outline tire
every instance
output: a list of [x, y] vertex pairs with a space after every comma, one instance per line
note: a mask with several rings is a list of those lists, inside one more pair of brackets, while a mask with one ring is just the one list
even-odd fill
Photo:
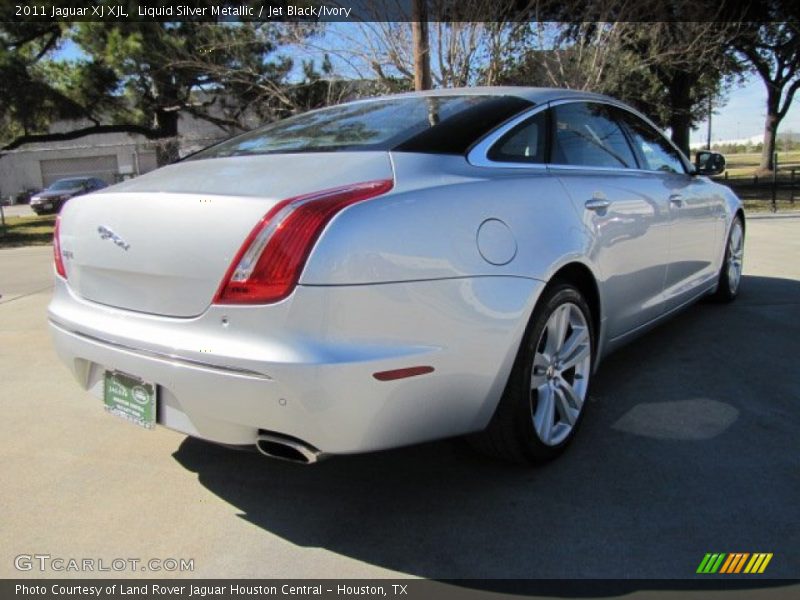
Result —
[[717, 290], [713, 297], [716, 301], [725, 302], [732, 302], [738, 295], [741, 282], [744, 248], [744, 229], [741, 217], [737, 215], [732, 222], [726, 242], [724, 259], [720, 272]]
[[494, 415], [485, 431], [472, 435], [470, 442], [480, 452], [511, 462], [533, 464], [549, 461], [560, 455], [573, 439], [583, 418], [596, 351], [596, 337], [589, 307], [579, 291], [568, 283], [555, 283], [544, 291], [529, 322], [505, 390]]

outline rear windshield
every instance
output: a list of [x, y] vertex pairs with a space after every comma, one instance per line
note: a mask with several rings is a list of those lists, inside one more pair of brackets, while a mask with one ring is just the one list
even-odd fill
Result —
[[47, 189], [56, 191], [60, 190], [64, 190], [73, 189], [79, 187], [84, 184], [88, 180], [84, 179], [63, 179], [55, 182]]
[[518, 97], [479, 95], [423, 97], [416, 96], [378, 99], [351, 103], [309, 112], [265, 126], [216, 145], [193, 155], [190, 159], [198, 159], [261, 154], [373, 150], [400, 150], [420, 152], [462, 153], [475, 141], [496, 126], [532, 104]]

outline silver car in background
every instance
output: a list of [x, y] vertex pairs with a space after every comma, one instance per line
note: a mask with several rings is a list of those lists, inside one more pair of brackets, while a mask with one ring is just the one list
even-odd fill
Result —
[[609, 97], [556, 89], [478, 88], [415, 93], [359, 101], [306, 113], [239, 136], [146, 175], [70, 201], [62, 211], [55, 234], [56, 285], [48, 316], [58, 353], [80, 383], [100, 397], [108, 411], [148, 428], [158, 424], [221, 444], [257, 446], [263, 454], [309, 464], [323, 455], [368, 452], [467, 433], [486, 452], [520, 463], [555, 458], [573, 438], [583, 416], [592, 375], [605, 355], [670, 315], [710, 293], [727, 302], [737, 295], [741, 275], [745, 220], [740, 200], [727, 188], [706, 178], [724, 168], [722, 156], [703, 152], [694, 166], [644, 116]]

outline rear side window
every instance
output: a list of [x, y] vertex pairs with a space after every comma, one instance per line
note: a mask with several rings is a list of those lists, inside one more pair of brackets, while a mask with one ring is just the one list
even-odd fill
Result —
[[673, 173], [686, 173], [686, 168], [679, 154], [663, 135], [637, 116], [624, 110], [618, 109], [618, 115], [628, 128], [634, 145], [639, 154], [643, 169]]
[[494, 144], [488, 154], [488, 158], [493, 161], [504, 162], [538, 163], [544, 163], [546, 159], [547, 125], [547, 111], [541, 111], [526, 121], [515, 127]]
[[234, 156], [282, 153], [381, 150], [440, 153], [464, 153], [473, 142], [505, 120], [532, 105], [529, 101], [517, 97], [488, 95], [449, 95], [445, 96], [409, 96], [360, 101], [308, 112], [291, 118], [276, 122], [208, 148], [192, 156], [189, 160]]
[[635, 156], [621, 127], [612, 117], [607, 105], [581, 102], [559, 105], [553, 108], [554, 120], [552, 147], [552, 163], [556, 164], [610, 168], [637, 168]]

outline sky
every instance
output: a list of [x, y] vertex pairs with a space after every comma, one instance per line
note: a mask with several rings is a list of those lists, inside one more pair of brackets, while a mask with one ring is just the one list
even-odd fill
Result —
[[[712, 116], [712, 142], [738, 140], [755, 136], [763, 136], [766, 113], [766, 89], [762, 80], [756, 75], [751, 75], [742, 85], [733, 87], [728, 94], [726, 105], [717, 109]], [[794, 132], [800, 135], [800, 93], [794, 99], [790, 108], [779, 128], [780, 133]], [[692, 132], [691, 145], [705, 143], [707, 134], [707, 122], [702, 122], [697, 130]]]
[[[716, 109], [712, 117], [712, 142], [722, 142], [748, 139], [758, 136], [759, 141], [763, 135], [766, 112], [765, 108], [766, 91], [762, 80], [755, 74], [749, 76], [740, 84], [735, 85], [728, 91], [726, 104]], [[800, 92], [795, 97], [790, 108], [779, 129], [780, 133], [795, 133], [800, 135]], [[709, 125], [704, 120], [691, 134], [691, 147], [705, 144]], [[61, 49], [58, 56], [64, 59], [75, 59], [81, 56], [80, 51], [68, 41]]]

